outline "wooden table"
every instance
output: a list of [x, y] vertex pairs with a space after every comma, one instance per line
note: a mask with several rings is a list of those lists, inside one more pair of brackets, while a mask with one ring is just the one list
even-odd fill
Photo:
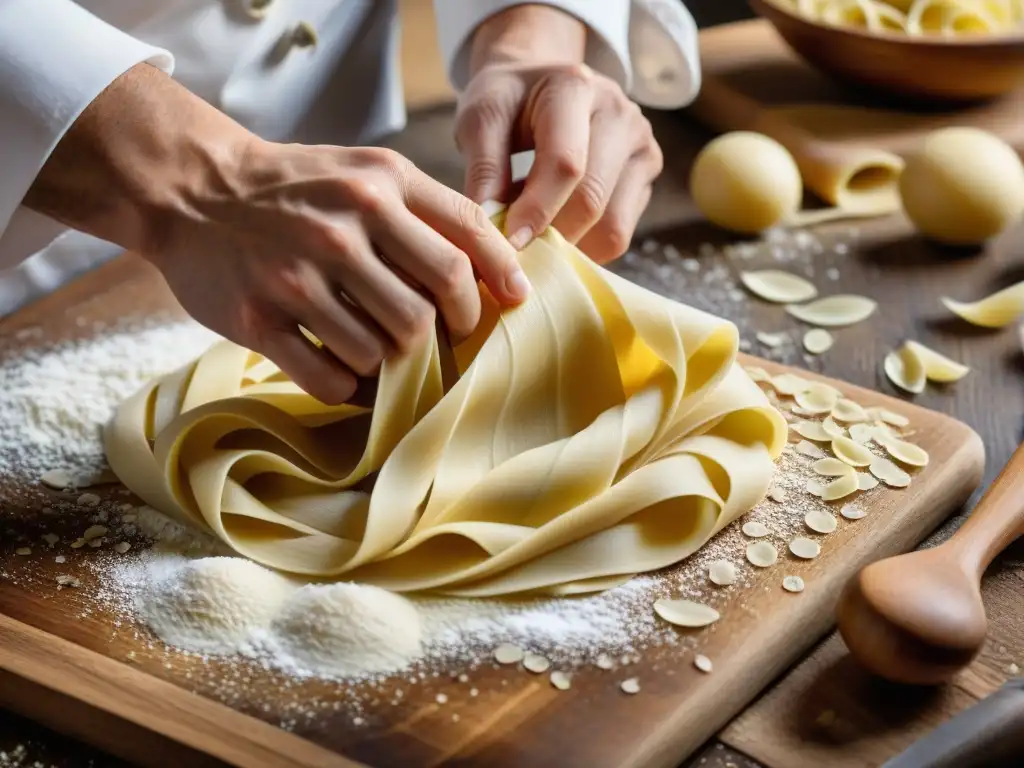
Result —
[[[879, 300], [886, 323], [844, 330], [842, 346], [824, 357], [818, 366], [827, 374], [864, 386], [893, 391], [879, 371], [883, 354], [906, 336], [937, 345], [976, 368], [969, 378], [947, 391], [931, 390], [917, 402], [965, 420], [983, 436], [989, 456], [985, 485], [991, 481], [1021, 437], [1024, 408], [1024, 358], [1015, 332], [979, 333], [940, 319], [939, 295], [978, 296], [1024, 276], [1024, 228], [1009, 234], [980, 254], [946, 253], [912, 238], [904, 222], [895, 218], [860, 225], [859, 247], [846, 257], [838, 286], [845, 291], [865, 293]], [[863, 766], [876, 765], [946, 717], [994, 689], [1006, 677], [1006, 668], [1015, 661], [1024, 668], [1024, 547], [1019, 542], [992, 568], [984, 589], [992, 627], [989, 645], [976, 663], [949, 688], [930, 695], [872, 683], [844, 657], [842, 645], [834, 636], [778, 683], [688, 765], [710, 768], [797, 765], [785, 759], [796, 743], [819, 750], [812, 759], [823, 765], [829, 754], [855, 755]], [[702, 224], [684, 192], [687, 170], [705, 135], [680, 115], [658, 115], [655, 124], [669, 164], [641, 227], [640, 240], [649, 237], [695, 254], [702, 243], [725, 244], [726, 236]], [[417, 116], [407, 132], [389, 142], [437, 178], [458, 188], [462, 165], [451, 143], [451, 109], [444, 107]], [[20, 743], [28, 748], [22, 762], [0, 763], [13, 765], [106, 766], [116, 762], [89, 749], [11, 716], [0, 714], [0, 750], [9, 753]], [[772, 309], [753, 305], [754, 319]], [[724, 258], [718, 253], [702, 257], [708, 260]]]

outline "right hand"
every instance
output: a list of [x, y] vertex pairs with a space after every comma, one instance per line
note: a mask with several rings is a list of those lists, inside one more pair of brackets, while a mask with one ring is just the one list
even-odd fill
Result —
[[[273, 360], [301, 388], [327, 404], [343, 403], [355, 394], [358, 377], [373, 377], [389, 354], [408, 349], [434, 330], [436, 304], [453, 339], [469, 336], [480, 319], [481, 307], [477, 275], [501, 304], [518, 304], [530, 290], [514, 250], [477, 204], [425, 175], [401, 155], [386, 149], [272, 144], [254, 138], [215, 190], [202, 189], [193, 200], [179, 206], [145, 246], [145, 256], [159, 268], [184, 308], [197, 320], [222, 335]], [[322, 351], [303, 338], [297, 326], [305, 327], [325, 344]]]

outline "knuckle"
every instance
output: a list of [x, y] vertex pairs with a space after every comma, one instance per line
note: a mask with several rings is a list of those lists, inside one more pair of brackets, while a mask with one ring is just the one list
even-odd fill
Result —
[[433, 328], [435, 316], [433, 306], [417, 296], [417, 299], [409, 302], [397, 309], [394, 319], [395, 325], [395, 341], [400, 349], [404, 352], [408, 352]]
[[446, 301], [454, 299], [464, 294], [467, 285], [471, 284], [473, 280], [473, 270], [468, 258], [464, 254], [456, 253], [441, 260], [440, 273], [437, 278], [436, 292], [438, 298]]
[[585, 64], [581, 63], [573, 63], [563, 67], [561, 71], [561, 77], [572, 84], [585, 85], [589, 85], [594, 81], [596, 76], [593, 70]]
[[458, 121], [459, 133], [472, 133], [491, 126], [501, 123], [507, 110], [501, 100], [493, 96], [486, 96], [475, 99], [459, 111]]
[[577, 181], [585, 174], [586, 164], [586, 158], [583, 151], [570, 148], [565, 148], [556, 152], [553, 157], [553, 169], [556, 176], [563, 181]]
[[468, 198], [462, 197], [456, 201], [457, 208], [456, 213], [460, 228], [471, 238], [477, 242], [487, 239], [492, 226], [490, 221], [482, 207]]
[[607, 204], [609, 192], [604, 182], [597, 176], [589, 174], [582, 178], [574, 193], [575, 202], [583, 216], [589, 221], [594, 221], [601, 217]]
[[363, 177], [348, 178], [343, 182], [345, 195], [350, 204], [364, 215], [373, 217], [379, 215], [385, 205], [385, 194], [379, 183], [375, 180]]
[[355, 344], [346, 361], [352, 370], [361, 377], [371, 377], [377, 375], [381, 367], [384, 357], [384, 349], [382, 344], [374, 338], [368, 336], [366, 339], [361, 339], [359, 343]]
[[603, 222], [600, 231], [602, 240], [604, 244], [604, 251], [612, 258], [617, 258], [622, 255], [628, 250], [631, 240], [631, 229], [620, 217], [612, 216]]
[[500, 179], [502, 175], [502, 171], [495, 160], [491, 158], [479, 158], [470, 165], [467, 170], [467, 181], [470, 186], [477, 187], [493, 182]]

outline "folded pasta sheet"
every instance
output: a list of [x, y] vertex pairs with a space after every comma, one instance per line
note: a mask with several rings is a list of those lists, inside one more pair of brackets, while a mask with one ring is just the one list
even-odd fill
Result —
[[501, 312], [485, 294], [484, 318], [474, 335], [454, 350], [459, 378], [444, 392], [438, 338], [382, 367], [374, 408], [324, 405], [299, 389], [271, 361], [229, 342], [219, 342], [193, 363], [148, 385], [121, 405], [103, 435], [109, 463], [124, 484], [153, 507], [211, 531], [242, 556], [288, 573], [368, 582], [390, 589], [478, 596], [534, 592], [568, 594], [602, 590], [636, 574], [679, 562], [764, 497], [786, 438], [786, 422], [735, 361], [738, 339], [733, 324], [653, 294], [596, 265], [553, 230], [519, 254], [534, 291], [522, 306]]

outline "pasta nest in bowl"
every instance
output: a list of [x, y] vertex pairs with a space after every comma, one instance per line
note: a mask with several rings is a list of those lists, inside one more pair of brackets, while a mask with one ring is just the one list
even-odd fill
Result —
[[1024, 21], [1024, 3], [1019, 0], [771, 0], [809, 19], [832, 25], [864, 29], [874, 33], [904, 34], [911, 37], [975, 35], [1005, 35], [1019, 32]]
[[[213, 533], [239, 554], [280, 571], [320, 579], [361, 581], [393, 590], [484, 596], [528, 593], [571, 594], [599, 591], [682, 560], [764, 498], [787, 437], [786, 421], [736, 362], [738, 335], [733, 324], [647, 291], [596, 265], [551, 229], [519, 254], [533, 289], [524, 305], [500, 311], [483, 289], [485, 314], [473, 336], [452, 350], [435, 334], [408, 354], [384, 362], [373, 407], [324, 405], [295, 386], [270, 360], [224, 340], [190, 364], [148, 384], [121, 405], [103, 433], [108, 462], [125, 485], [152, 507]], [[450, 352], [457, 372], [453, 382], [441, 370]]]

